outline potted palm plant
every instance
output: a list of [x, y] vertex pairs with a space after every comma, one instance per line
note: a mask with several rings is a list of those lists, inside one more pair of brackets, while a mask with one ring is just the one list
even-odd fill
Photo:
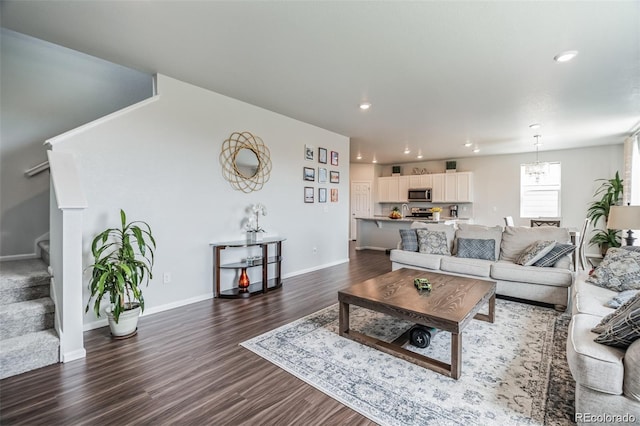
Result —
[[[587, 217], [595, 228], [592, 236], [590, 240], [590, 245], [598, 245], [603, 256], [610, 247], [620, 247], [621, 243], [620, 230], [611, 230], [606, 227], [611, 206], [617, 205], [621, 202], [623, 191], [623, 181], [619, 176], [617, 171], [613, 179], [598, 179], [598, 181], [603, 181], [599, 188], [595, 192], [593, 197], [601, 197], [590, 204], [587, 213]], [[598, 222], [604, 218], [604, 229], [597, 229]]]
[[95, 299], [93, 306], [95, 314], [100, 317], [101, 302], [108, 292], [110, 304], [105, 311], [107, 315], [112, 335], [117, 338], [130, 337], [136, 333], [139, 314], [144, 310], [144, 300], [141, 289], [142, 284], [148, 284], [152, 274], [156, 244], [149, 226], [146, 222], [136, 221], [128, 223], [125, 212], [120, 209], [121, 227], [107, 229], [97, 235], [92, 242], [91, 250], [95, 262], [87, 268], [93, 270], [89, 284], [91, 293], [85, 312], [89, 311], [91, 299]]

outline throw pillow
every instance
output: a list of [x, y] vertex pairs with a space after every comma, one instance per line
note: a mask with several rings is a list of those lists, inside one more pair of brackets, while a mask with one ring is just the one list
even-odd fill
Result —
[[640, 293], [637, 294], [619, 307], [618, 309], [602, 318], [602, 319], [591, 331], [599, 334], [603, 332], [610, 324], [618, 320], [618, 318], [624, 317], [627, 313], [636, 308], [640, 308]]
[[503, 231], [501, 226], [491, 227], [480, 225], [460, 223], [455, 235], [456, 239], [452, 253], [457, 253], [457, 239], [463, 238], [478, 239], [493, 239], [495, 242], [495, 259], [498, 259], [500, 255], [500, 248]]
[[618, 292], [626, 290], [640, 289], [640, 252], [633, 251], [616, 248], [610, 248], [600, 264], [586, 280], [586, 282]]
[[416, 231], [415, 229], [400, 229], [399, 231], [401, 239], [402, 247], [403, 250], [417, 252], [418, 250], [418, 243]]
[[517, 227], [507, 226], [503, 232], [500, 250], [500, 260], [505, 260], [514, 262], [527, 247], [533, 243], [540, 240], [550, 241], [554, 241], [565, 244], [571, 242], [570, 234], [567, 228], [547, 227]]
[[519, 264], [525, 266], [530, 266], [543, 257], [552, 250], [556, 243], [555, 241], [538, 240], [527, 247], [518, 257], [514, 263]]
[[629, 311], [626, 315], [620, 317], [616, 320], [609, 324], [605, 331], [594, 339], [595, 342], [622, 348], [627, 348], [632, 343], [640, 337], [640, 305], [634, 309]]
[[556, 243], [552, 250], [534, 263], [533, 266], [544, 267], [550, 267], [554, 266], [557, 261], [563, 257], [573, 252], [577, 247], [571, 244], [566, 244]]
[[457, 240], [457, 257], [464, 258], [469, 258], [482, 259], [494, 261], [496, 260], [495, 255], [495, 239], [481, 239], [461, 238]]
[[423, 228], [432, 231], [442, 231], [446, 233], [449, 251], [453, 254], [453, 247], [456, 229], [453, 225], [438, 224], [415, 221], [411, 225], [411, 229], [418, 229]]
[[606, 303], [606, 306], [616, 309], [624, 304], [638, 293], [638, 290], [627, 290], [619, 293]]
[[445, 232], [441, 231], [432, 231], [424, 229], [418, 229], [416, 230], [419, 247], [419, 252], [429, 254], [451, 255], [449, 250]]

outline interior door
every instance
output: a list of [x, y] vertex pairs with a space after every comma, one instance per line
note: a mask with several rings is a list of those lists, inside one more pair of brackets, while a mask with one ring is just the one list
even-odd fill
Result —
[[350, 232], [350, 236], [351, 240], [356, 240], [357, 236], [357, 224], [356, 217], [371, 217], [371, 183], [367, 181], [359, 182], [355, 181], [351, 183], [351, 209]]

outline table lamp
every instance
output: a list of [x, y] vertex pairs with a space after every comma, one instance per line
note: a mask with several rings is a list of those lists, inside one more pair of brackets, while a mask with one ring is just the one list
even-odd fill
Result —
[[607, 229], [621, 230], [628, 229], [627, 236], [625, 238], [627, 246], [632, 246], [635, 239], [633, 236], [633, 229], [640, 230], [640, 206], [632, 206], [629, 205], [625, 206], [611, 206], [610, 209], [607, 224]]

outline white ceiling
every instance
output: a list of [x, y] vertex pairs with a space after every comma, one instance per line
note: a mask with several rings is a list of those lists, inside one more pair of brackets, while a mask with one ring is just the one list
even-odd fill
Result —
[[[640, 120], [640, 1], [469, 1], [382, 2], [160, 1], [3, 1], [1, 26], [145, 72], [158, 72], [351, 137], [351, 161], [387, 164], [415, 161], [420, 149], [426, 160], [535, 151], [533, 134], [541, 133], [544, 150], [622, 143], [626, 136], [637, 130]], [[557, 64], [552, 57], [564, 50], [579, 50], [579, 55], [571, 63]], [[481, 150], [477, 155], [463, 145], [468, 139]], [[365, 113], [357, 107], [362, 100], [373, 104]], [[543, 124], [537, 132], [528, 127], [534, 121]]]

